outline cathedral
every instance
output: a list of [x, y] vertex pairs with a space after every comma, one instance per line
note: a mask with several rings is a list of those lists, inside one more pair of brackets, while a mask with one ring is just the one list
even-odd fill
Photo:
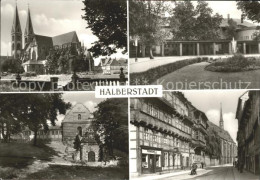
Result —
[[[24, 37], [22, 31], [17, 6], [16, 6], [13, 23], [11, 31], [11, 51], [13, 59], [18, 59], [22, 61], [22, 65], [24, 68], [25, 72], [35, 72], [38, 74], [44, 74], [49, 72], [46, 69], [47, 57], [50, 53], [51, 50], [56, 51], [63, 50], [69, 54], [69, 57], [77, 56], [82, 52], [84, 60], [88, 65], [88, 71], [94, 71], [94, 61], [90, 52], [85, 49], [81, 44], [75, 31], [70, 32], [52, 37], [35, 34], [31, 17], [30, 10], [28, 7], [28, 13], [26, 25], [24, 33]], [[71, 71], [71, 62], [69, 62], [70, 66], [70, 73]]]
[[237, 154], [237, 148], [236, 144], [229, 134], [229, 132], [224, 129], [224, 122], [222, 110], [222, 105], [220, 108], [220, 115], [219, 126], [218, 126], [213, 123], [209, 121], [208, 123], [209, 125], [209, 129], [211, 129], [215, 131], [219, 137], [220, 139], [221, 151], [221, 155], [219, 160], [219, 164], [227, 164], [232, 163], [235, 161]]

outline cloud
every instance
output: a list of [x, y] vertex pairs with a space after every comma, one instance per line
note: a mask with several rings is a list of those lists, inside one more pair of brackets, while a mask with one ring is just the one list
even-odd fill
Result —
[[10, 57], [11, 53], [11, 42], [7, 43], [3, 41], [1, 43], [1, 55], [2, 53], [5, 57], [7, 54], [7, 52]]
[[90, 111], [92, 113], [97, 109], [95, 108], [97, 105], [97, 103], [92, 101], [86, 101], [84, 104]]
[[84, 46], [87, 48], [93, 47], [92, 46], [91, 44], [98, 40], [99, 39], [95, 36], [90, 34], [82, 33], [80, 34], [79, 35], [79, 41], [84, 42]]
[[[229, 112], [227, 113], [223, 113], [224, 127], [225, 130], [228, 131], [234, 141], [236, 142], [237, 131], [238, 127], [238, 123], [236, 119], [235, 118], [235, 114], [233, 112]], [[208, 111], [207, 110], [206, 114], [209, 120], [218, 126], [219, 126], [220, 112], [220, 110], [212, 109]]]
[[10, 4], [6, 4], [2, 6], [1, 9], [1, 15], [3, 16], [8, 15], [9, 17], [11, 13], [12, 16], [14, 13], [14, 7]]

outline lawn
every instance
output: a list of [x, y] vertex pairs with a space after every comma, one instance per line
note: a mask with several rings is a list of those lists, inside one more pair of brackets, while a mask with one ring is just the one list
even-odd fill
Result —
[[[38, 141], [38, 146], [34, 146], [31, 144], [13, 142], [11, 143], [0, 143], [0, 178], [7, 179], [71, 179], [91, 179], [95, 180], [102, 179], [102, 180], [111, 179], [115, 180], [128, 179], [129, 177], [129, 170], [128, 166], [112, 167], [93, 167], [83, 166], [76, 164], [71, 166], [67, 164], [63, 165], [60, 164], [61, 160], [65, 161], [61, 155], [64, 148], [59, 142], [44, 142]], [[121, 157], [128, 159], [128, 155], [115, 149], [115, 154]]]
[[53, 165], [48, 168], [29, 175], [25, 178], [28, 179], [77, 179], [81, 179], [102, 180], [118, 180], [129, 179], [129, 172], [128, 167], [108, 167], [104, 168], [100, 167], [72, 166]]

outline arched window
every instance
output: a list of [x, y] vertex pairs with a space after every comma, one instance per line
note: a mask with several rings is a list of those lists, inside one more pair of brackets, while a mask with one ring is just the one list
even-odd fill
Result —
[[32, 60], [36, 60], [36, 53], [33, 49], [32, 56]]
[[14, 36], [12, 36], [12, 41], [14, 41]]
[[81, 120], [81, 114], [78, 114], [78, 120]]

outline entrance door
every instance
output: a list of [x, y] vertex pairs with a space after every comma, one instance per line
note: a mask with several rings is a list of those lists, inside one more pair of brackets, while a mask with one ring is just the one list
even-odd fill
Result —
[[95, 153], [92, 151], [91, 150], [88, 154], [88, 162], [95, 162]]
[[152, 155], [148, 155], [150, 156], [149, 161], [149, 168], [151, 173], [155, 173], [156, 171], [155, 155], [151, 154]]

